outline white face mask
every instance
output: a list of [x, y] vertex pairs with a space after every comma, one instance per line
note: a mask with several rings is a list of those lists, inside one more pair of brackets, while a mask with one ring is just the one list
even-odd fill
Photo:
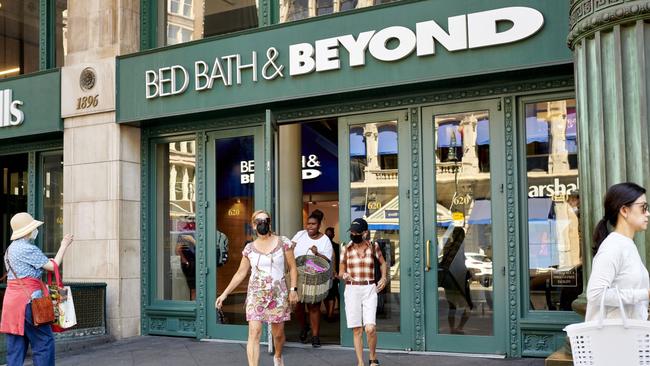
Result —
[[33, 230], [30, 236], [30, 240], [32, 241], [35, 241], [38, 235], [38, 229]]

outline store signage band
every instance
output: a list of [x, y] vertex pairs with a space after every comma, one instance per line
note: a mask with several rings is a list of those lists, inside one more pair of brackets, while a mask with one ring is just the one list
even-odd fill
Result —
[[[338, 70], [342, 67], [339, 53], [343, 48], [348, 54], [348, 67], [352, 68], [365, 66], [368, 52], [376, 61], [393, 62], [408, 58], [414, 51], [418, 57], [435, 55], [436, 42], [450, 52], [501, 45], [516, 42], [530, 37], [538, 32], [544, 24], [544, 17], [540, 11], [527, 7], [507, 7], [498, 9], [449, 17], [447, 23], [447, 31], [433, 20], [415, 24], [415, 31], [403, 26], [391, 26], [378, 31], [372, 30], [359, 33], [356, 38], [351, 34], [318, 40], [313, 43], [303, 43], [293, 44], [288, 47], [288, 77], [295, 77], [316, 72]], [[217, 57], [209, 63], [203, 60], [194, 61], [193, 75], [183, 65], [174, 65], [145, 71], [145, 99], [150, 99], [182, 94], [188, 90], [193, 79], [193, 90], [199, 92], [211, 89], [220, 83], [226, 87], [243, 84], [243, 72], [247, 72], [251, 82], [258, 82], [260, 74], [263, 79], [269, 81], [279, 78], [284, 78], [287, 71], [284, 65], [278, 62], [280, 51], [274, 47], [269, 47], [266, 52], [266, 60], [260, 62], [257, 52], [253, 51], [246, 58], [239, 54]], [[512, 27], [502, 31], [498, 31], [498, 23], [509, 22]]]
[[19, 100], [13, 100], [13, 90], [9, 89], [0, 90], [0, 128], [5, 127], [18, 126], [24, 122], [24, 113], [18, 108], [23, 105], [23, 102]]

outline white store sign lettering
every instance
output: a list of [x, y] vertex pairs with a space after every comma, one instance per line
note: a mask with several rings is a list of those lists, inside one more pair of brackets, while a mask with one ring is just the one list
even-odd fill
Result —
[[[317, 155], [311, 154], [308, 156], [302, 156], [302, 179], [304, 180], [315, 179], [322, 175], [322, 171], [320, 169], [321, 165]], [[240, 161], [240, 184], [249, 184], [255, 182], [254, 174], [255, 168], [254, 160], [248, 160], [244, 161]]]
[[0, 128], [5, 127], [18, 126], [24, 122], [24, 113], [18, 108], [23, 105], [23, 102], [18, 100], [13, 100], [13, 92], [10, 88], [5, 90], [0, 90]]
[[[348, 55], [348, 68], [365, 66], [368, 54], [378, 61], [393, 62], [407, 58], [414, 53], [419, 57], [435, 55], [436, 49], [436, 42], [450, 52], [494, 46], [516, 42], [527, 38], [535, 34], [543, 27], [544, 19], [542, 13], [535, 9], [526, 7], [507, 7], [498, 9], [450, 17], [447, 21], [447, 31], [433, 20], [415, 24], [415, 31], [403, 26], [392, 26], [377, 31], [371, 30], [361, 33], [356, 36], [348, 35], [318, 40], [313, 43], [297, 43], [289, 46], [289, 76], [293, 77], [312, 73], [341, 69], [340, 51], [344, 50]], [[253, 51], [246, 57], [236, 54], [216, 58], [210, 62], [195, 60], [193, 76], [182, 64], [145, 71], [146, 99], [182, 94], [189, 89], [190, 80], [194, 80], [193, 90], [198, 91], [210, 90], [217, 84], [226, 87], [242, 84], [243, 72], [250, 71], [250, 80], [258, 83], [260, 73], [264, 80], [273, 80], [279, 77], [284, 78], [285, 66], [277, 63], [279, 52], [275, 47], [268, 47], [264, 64], [259, 64], [257, 52]], [[504, 21], [511, 23], [511, 28], [498, 32], [497, 24]]]

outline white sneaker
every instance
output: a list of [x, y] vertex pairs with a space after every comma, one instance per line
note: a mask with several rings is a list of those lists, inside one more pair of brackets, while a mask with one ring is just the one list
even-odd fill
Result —
[[278, 358], [274, 357], [274, 366], [284, 366], [283, 359], [282, 357]]

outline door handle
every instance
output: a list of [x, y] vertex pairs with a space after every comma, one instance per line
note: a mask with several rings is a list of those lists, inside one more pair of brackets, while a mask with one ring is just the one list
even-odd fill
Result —
[[426, 250], [425, 248], [426, 254], [426, 262], [425, 271], [428, 272], [431, 270], [430, 253], [430, 246], [431, 242], [432, 241], [428, 240], [426, 242]]

